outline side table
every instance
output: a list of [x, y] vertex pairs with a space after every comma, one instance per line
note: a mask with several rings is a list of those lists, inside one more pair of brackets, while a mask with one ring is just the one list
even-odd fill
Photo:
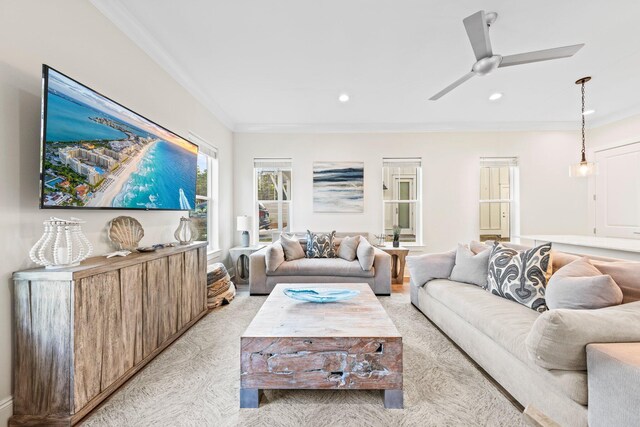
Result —
[[236, 284], [249, 284], [249, 256], [253, 253], [265, 247], [265, 245], [254, 245], [252, 246], [244, 247], [240, 246], [234, 247], [229, 250], [233, 266], [235, 270], [235, 280]]
[[399, 284], [403, 283], [404, 276], [404, 272], [406, 257], [410, 249], [403, 247], [379, 246], [378, 248], [387, 253], [392, 257], [392, 283]]

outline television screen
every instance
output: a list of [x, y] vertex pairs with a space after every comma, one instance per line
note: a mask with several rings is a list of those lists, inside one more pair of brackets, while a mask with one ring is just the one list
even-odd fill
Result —
[[195, 203], [197, 160], [198, 149], [196, 145], [53, 69], [43, 65], [43, 76], [41, 192], [41, 208], [82, 208], [191, 210]]

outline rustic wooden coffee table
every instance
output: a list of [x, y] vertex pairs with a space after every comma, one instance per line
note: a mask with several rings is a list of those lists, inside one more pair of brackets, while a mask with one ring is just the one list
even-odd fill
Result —
[[[386, 408], [403, 408], [403, 357], [401, 336], [368, 284], [352, 283], [336, 284], [277, 284], [241, 338], [240, 408], [258, 408], [262, 389], [378, 389], [384, 391], [384, 404]], [[284, 295], [283, 290], [289, 287], [347, 288], [360, 290], [360, 294], [351, 300], [334, 303], [318, 304], [293, 300]]]

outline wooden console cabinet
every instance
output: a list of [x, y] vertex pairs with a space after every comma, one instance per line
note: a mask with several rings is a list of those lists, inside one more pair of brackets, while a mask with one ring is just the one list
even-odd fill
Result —
[[14, 411], [9, 425], [74, 425], [85, 416], [197, 321], [206, 314], [206, 243], [195, 243], [190, 245], [108, 259], [101, 257], [90, 258], [77, 267], [61, 269], [34, 269], [14, 273], [15, 354], [14, 359]]

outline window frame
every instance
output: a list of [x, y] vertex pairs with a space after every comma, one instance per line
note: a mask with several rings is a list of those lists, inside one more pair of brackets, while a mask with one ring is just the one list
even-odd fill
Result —
[[[386, 211], [387, 205], [392, 205], [400, 203], [408, 204], [414, 206], [415, 241], [400, 241], [401, 246], [423, 246], [422, 209], [422, 185], [423, 178], [422, 161], [422, 157], [409, 157], [405, 158], [387, 157], [382, 158], [382, 181], [380, 187], [382, 190], [382, 234], [386, 235]], [[414, 165], [417, 163], [415, 178], [415, 199], [401, 200], [403, 199], [384, 199], [384, 188], [385, 168], [402, 168], [404, 163]], [[400, 179], [409, 177], [413, 178], [414, 174], [399, 174]], [[394, 164], [392, 166], [386, 164]]]
[[[289, 232], [292, 227], [293, 191], [293, 174], [292, 159], [288, 158], [253, 158], [253, 185], [254, 193], [253, 198], [254, 202], [253, 215], [254, 213], [252, 244], [270, 243], [273, 239], [273, 233]], [[278, 209], [278, 227], [275, 229], [270, 229], [271, 239], [267, 241], [260, 240], [260, 209], [259, 207], [261, 203], [277, 203]], [[277, 195], [277, 200], [262, 200], [258, 198], [259, 193], [258, 184], [258, 174], [267, 171], [277, 172], [277, 181], [276, 183]], [[288, 199], [284, 199], [285, 189], [283, 175], [284, 172], [289, 172], [289, 178]], [[284, 205], [287, 204], [287, 226], [284, 228]]]
[[207, 201], [207, 253], [209, 259], [221, 253], [219, 234], [219, 161], [218, 150], [215, 146], [193, 132], [189, 132], [189, 140], [199, 146], [198, 155], [206, 156], [207, 166], [207, 195], [203, 196], [196, 193], [196, 201]]

